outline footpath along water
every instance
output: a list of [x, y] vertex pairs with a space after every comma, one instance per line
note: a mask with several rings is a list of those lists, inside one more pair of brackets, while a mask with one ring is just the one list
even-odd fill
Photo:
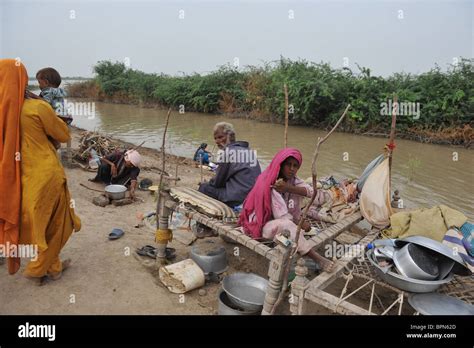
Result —
[[[440, 204], [444, 204], [461, 211], [474, 222], [474, 151], [456, 147], [425, 144], [398, 139], [394, 155], [392, 176], [393, 188], [399, 189], [404, 207], [429, 207]], [[233, 123], [236, 129], [238, 139], [248, 141], [257, 154], [264, 169], [273, 156], [283, 145], [284, 126], [280, 125], [224, 116], [186, 112], [182, 114], [176, 111], [172, 115], [167, 135], [166, 152], [191, 158], [201, 142], [209, 143], [208, 150], [217, 153], [217, 148], [213, 147], [212, 129], [216, 122], [225, 121]], [[96, 130], [120, 139], [137, 144], [147, 139], [145, 146], [157, 149], [161, 147], [162, 137], [166, 115], [166, 110], [143, 108], [137, 106], [95, 102], [95, 117], [74, 116], [73, 125], [89, 130]], [[337, 178], [358, 177], [369, 162], [381, 153], [388, 139], [354, 135], [345, 133], [334, 133], [322, 147], [318, 160], [318, 177], [333, 175]], [[327, 132], [306, 127], [291, 126], [288, 133], [288, 144], [301, 150], [303, 155], [303, 165], [298, 175], [304, 179], [310, 176], [311, 160], [318, 135], [322, 136]], [[88, 100], [75, 99], [80, 103]]]

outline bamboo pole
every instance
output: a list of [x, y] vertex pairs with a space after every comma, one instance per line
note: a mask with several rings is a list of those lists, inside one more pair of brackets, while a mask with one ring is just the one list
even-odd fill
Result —
[[291, 263], [292, 259], [296, 253], [298, 246], [298, 242], [302, 224], [306, 218], [308, 210], [314, 201], [316, 197], [317, 193], [317, 174], [316, 163], [319, 152], [320, 147], [328, 138], [335, 130], [340, 124], [345, 117], [351, 105], [349, 103], [341, 116], [335, 125], [323, 138], [319, 137], [317, 143], [316, 148], [313, 155], [312, 164], [312, 177], [313, 193], [309, 203], [306, 206], [300, 217], [297, 227], [294, 250], [290, 256], [290, 259], [286, 265], [283, 281], [283, 285], [278, 299], [269, 314], [273, 314], [283, 299], [287, 287], [288, 281], [288, 276]]
[[[157, 203], [156, 214], [157, 217], [159, 216], [161, 199], [161, 191], [163, 179], [163, 174], [165, 171], [165, 145], [167, 129], [168, 129], [169, 120], [171, 112], [171, 108], [169, 108], [166, 119], [165, 127], [163, 135], [162, 144], [162, 169], [160, 175], [158, 189]], [[159, 227], [158, 224], [159, 219], [157, 218], [157, 228]]]
[[289, 112], [288, 89], [286, 83], [284, 84], [285, 104], [285, 120], [284, 139], [284, 147], [287, 148], [288, 146], [288, 140], [287, 142], [288, 136], [288, 128]]

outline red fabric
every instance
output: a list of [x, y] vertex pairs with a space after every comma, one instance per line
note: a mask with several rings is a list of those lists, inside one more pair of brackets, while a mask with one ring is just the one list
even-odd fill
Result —
[[391, 144], [386, 144], [387, 147], [392, 151], [394, 150], [396, 146], [395, 143], [389, 143]]
[[[271, 186], [277, 181], [281, 165], [288, 157], [293, 157], [298, 161], [301, 167], [302, 161], [302, 156], [299, 150], [292, 148], [286, 148], [281, 150], [276, 154], [267, 168], [259, 176], [254, 186], [248, 195], [244, 202], [242, 211], [239, 218], [239, 223], [243, 228], [245, 233], [253, 238], [260, 238], [262, 235], [262, 227], [272, 218], [271, 197]], [[255, 216], [251, 215], [255, 212]]]

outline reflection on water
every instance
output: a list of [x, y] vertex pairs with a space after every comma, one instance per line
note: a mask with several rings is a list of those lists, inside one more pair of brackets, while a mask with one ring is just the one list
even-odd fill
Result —
[[[399, 189], [406, 207], [429, 207], [439, 204], [444, 204], [460, 210], [474, 221], [473, 205], [474, 187], [473, 183], [474, 153], [470, 150], [445, 146], [424, 144], [398, 139], [394, 155], [392, 177], [393, 187]], [[206, 114], [172, 112], [170, 120], [166, 149], [172, 154], [191, 157], [200, 143], [207, 142], [211, 151], [213, 146], [212, 128], [217, 121], [229, 121], [234, 124], [237, 134], [237, 139], [249, 141], [252, 148], [256, 149], [263, 168], [267, 165], [273, 156], [283, 145], [283, 126], [279, 125]], [[145, 146], [158, 149], [161, 145], [166, 114], [164, 110], [141, 108], [135, 106], [103, 103], [96, 103], [96, 117], [92, 119], [76, 116], [73, 124], [84, 129], [100, 131], [129, 142], [138, 143], [147, 138]], [[333, 175], [337, 178], [359, 176], [367, 164], [382, 151], [387, 139], [366, 137], [334, 132], [321, 148], [318, 160], [318, 177]], [[302, 152], [304, 160], [299, 176], [306, 178], [310, 176], [311, 160], [318, 136], [323, 136], [325, 132], [305, 127], [290, 127], [288, 134], [289, 146], [296, 147]]]

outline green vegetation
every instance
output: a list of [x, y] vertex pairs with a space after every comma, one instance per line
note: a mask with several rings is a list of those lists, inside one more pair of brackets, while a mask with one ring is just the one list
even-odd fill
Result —
[[342, 126], [342, 130], [358, 133], [369, 133], [386, 132], [389, 128], [391, 114], [381, 115], [382, 105], [396, 93], [400, 102], [420, 103], [420, 117], [400, 115], [396, 124], [400, 134], [422, 141], [442, 133], [444, 142], [467, 145], [474, 140], [472, 128], [474, 120], [474, 59], [464, 59], [444, 72], [438, 67], [419, 75], [398, 73], [386, 78], [372, 75], [370, 69], [358, 66], [358, 73], [347, 69], [335, 69], [324, 63], [317, 64], [302, 60], [294, 61], [283, 58], [276, 62], [266, 64], [262, 67], [249, 67], [239, 69], [226, 65], [207, 75], [174, 76], [150, 74], [128, 68], [121, 62], [100, 61], [94, 68], [96, 79], [70, 89], [71, 95], [88, 96], [83, 90], [94, 90], [92, 97], [109, 101], [178, 107], [183, 104], [186, 111], [213, 113], [222, 112], [245, 116], [266, 121], [283, 122], [284, 112], [284, 102], [283, 83], [288, 85], [290, 106], [294, 111], [290, 116], [290, 124], [320, 127], [327, 127], [335, 122], [348, 102], [352, 105], [349, 116]]

